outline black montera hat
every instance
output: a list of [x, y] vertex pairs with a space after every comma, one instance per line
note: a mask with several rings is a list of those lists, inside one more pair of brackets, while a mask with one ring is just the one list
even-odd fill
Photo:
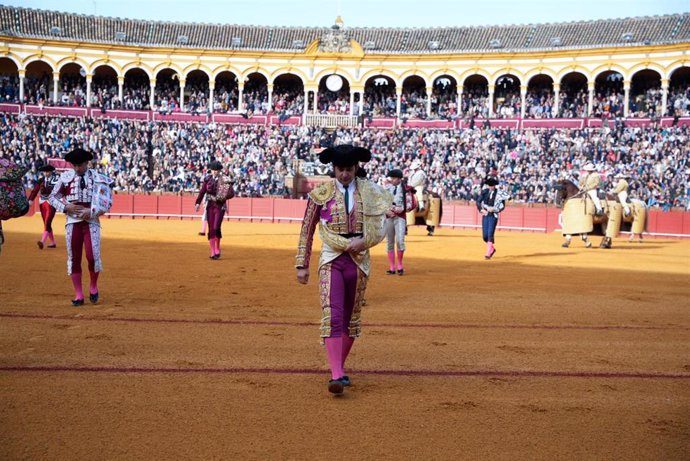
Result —
[[394, 169], [390, 170], [387, 176], [391, 178], [398, 178], [402, 179], [403, 177], [403, 173], [401, 170], [397, 169]]
[[499, 182], [497, 178], [493, 176], [490, 176], [485, 179], [484, 183], [489, 186], [495, 186], [499, 184]]
[[213, 161], [208, 165], [209, 169], [214, 170], [222, 170], [223, 166], [222, 165], [219, 161]]
[[76, 148], [65, 155], [65, 160], [71, 164], [76, 165], [89, 161], [93, 160], [94, 157], [92, 153], [80, 148]]
[[51, 172], [55, 171], [55, 167], [51, 165], [47, 164], [46, 165], [42, 165], [42, 166], [38, 168], [38, 171], [45, 172]]
[[339, 145], [334, 147], [330, 147], [322, 151], [319, 155], [320, 162], [326, 164], [331, 162], [334, 166], [347, 167], [355, 165], [359, 162], [368, 162], [372, 156], [371, 152], [367, 149], [350, 145]]

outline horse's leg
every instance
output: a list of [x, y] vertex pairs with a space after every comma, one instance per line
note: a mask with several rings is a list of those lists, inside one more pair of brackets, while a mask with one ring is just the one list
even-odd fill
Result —
[[565, 241], [562, 245], [562, 247], [567, 248], [570, 246], [571, 241], [572, 237], [570, 234], [567, 234], [563, 237], [565, 237]]
[[586, 249], [587, 248], [591, 248], [592, 246], [591, 240], [590, 242], [587, 234], [581, 234], [581, 238], [585, 244]]

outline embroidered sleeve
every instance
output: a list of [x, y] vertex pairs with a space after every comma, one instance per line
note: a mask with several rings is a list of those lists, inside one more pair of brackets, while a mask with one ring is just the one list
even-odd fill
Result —
[[308, 269], [311, 254], [314, 235], [320, 216], [322, 206], [317, 204], [310, 199], [308, 202], [300, 234], [296, 259], [296, 268], [303, 268]]
[[202, 183], [202, 185], [196, 200], [195, 203], [196, 205], [200, 205], [204, 196], [207, 192], [207, 182], [205, 179]]
[[39, 180], [36, 184], [32, 190], [28, 199], [29, 201], [33, 201], [35, 199], [42, 187], [44, 182], [45, 177], [43, 177], [39, 179]]
[[52, 207], [56, 209], [56, 211], [60, 212], [64, 212], [65, 208], [65, 204], [62, 200], [65, 194], [66, 184], [63, 182], [61, 177], [56, 183], [52, 190], [51, 194], [48, 198], [48, 201]]
[[505, 209], [505, 202], [510, 199], [510, 196], [504, 192], [500, 191], [497, 194], [494, 207], [497, 214]]

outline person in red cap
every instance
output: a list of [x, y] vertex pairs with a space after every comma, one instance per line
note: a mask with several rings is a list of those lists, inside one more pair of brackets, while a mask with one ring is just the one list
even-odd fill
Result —
[[86, 255], [90, 277], [89, 298], [94, 305], [99, 301], [98, 278], [102, 270], [99, 216], [107, 212], [112, 204], [111, 179], [90, 169], [88, 164], [93, 158], [93, 154], [80, 148], [71, 151], [65, 156], [65, 160], [72, 164], [72, 169], [61, 174], [48, 199], [49, 203], [58, 211], [66, 213], [67, 272], [73, 283], [75, 294], [72, 305], [81, 307], [84, 303], [84, 296], [82, 286], [82, 250]]
[[215, 260], [219, 259], [221, 254], [220, 247], [220, 241], [222, 237], [221, 228], [224, 214], [226, 210], [226, 201], [234, 197], [234, 191], [231, 183], [229, 179], [221, 174], [222, 165], [219, 161], [214, 161], [209, 164], [211, 174], [205, 177], [195, 203], [195, 211], [198, 211], [206, 195], [206, 219], [208, 223], [208, 237], [210, 248], [210, 259]]
[[325, 149], [318, 155], [322, 164], [333, 163], [335, 178], [320, 185], [309, 193], [309, 197], [301, 230], [296, 259], [297, 281], [302, 284], [308, 284], [310, 273], [310, 259], [314, 234], [318, 224], [322, 246], [318, 268], [319, 286], [322, 312], [320, 334], [326, 349], [331, 375], [328, 385], [328, 391], [336, 395], [342, 395], [344, 387], [352, 385], [345, 371], [345, 363], [356, 337], [361, 333], [361, 310], [370, 269], [369, 249], [380, 242], [385, 237], [384, 218], [394, 216], [392, 209], [392, 195], [379, 186], [357, 174], [358, 164], [371, 160], [371, 152], [367, 149], [350, 145], [340, 145]]
[[49, 203], [48, 198], [58, 181], [58, 177], [54, 174], [55, 168], [51, 165], [43, 165], [38, 170], [44, 173], [34, 187], [29, 197], [29, 201], [33, 203], [34, 199], [39, 195], [39, 207], [44, 226], [44, 230], [41, 239], [37, 242], [38, 248], [42, 250], [47, 239], [49, 240], [48, 248], [56, 248], [56, 244], [53, 233], [52, 224], [56, 211], [54, 207]]

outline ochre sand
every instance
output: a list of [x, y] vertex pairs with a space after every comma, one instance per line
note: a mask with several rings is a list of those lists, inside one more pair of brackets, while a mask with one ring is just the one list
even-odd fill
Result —
[[78, 308], [71, 307], [72, 286], [65, 272], [64, 217], [55, 218], [59, 249], [38, 251], [41, 223], [38, 217], [4, 221], [7, 242], [0, 257], [0, 459], [298, 459], [609, 459], [688, 460], [690, 442], [690, 241], [651, 239], [642, 244], [616, 239], [613, 250], [585, 249], [579, 240], [563, 250], [560, 235], [498, 232], [496, 258], [486, 262], [479, 232], [444, 229], [428, 238], [421, 227], [409, 229], [405, 276], [386, 276], [385, 244], [375, 247], [361, 337], [355, 343], [347, 368], [354, 385], [340, 399], [327, 394], [328, 367], [318, 336], [319, 311], [316, 272], [318, 241], [312, 259], [312, 281], [306, 286], [297, 284], [293, 265], [299, 225], [225, 223], [221, 261], [209, 261], [207, 239], [198, 235], [199, 221], [103, 220], [102, 303]]

